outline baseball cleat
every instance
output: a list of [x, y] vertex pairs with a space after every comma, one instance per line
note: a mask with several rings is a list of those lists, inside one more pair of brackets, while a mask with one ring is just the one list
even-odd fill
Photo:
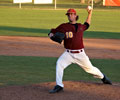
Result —
[[62, 91], [63, 91], [63, 87], [62, 87], [58, 85], [56, 85], [53, 90], [50, 90], [49, 93], [56, 93]]
[[112, 83], [104, 74], [104, 78], [102, 79], [101, 79], [104, 84], [107, 84], [112, 85]]

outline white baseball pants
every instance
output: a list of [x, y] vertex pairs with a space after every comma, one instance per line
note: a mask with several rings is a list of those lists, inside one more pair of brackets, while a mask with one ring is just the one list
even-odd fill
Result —
[[73, 53], [67, 52], [67, 50], [61, 55], [57, 61], [56, 66], [56, 84], [62, 87], [64, 87], [63, 83], [62, 82], [64, 70], [66, 68], [68, 68], [66, 67], [73, 63], [77, 64], [82, 68], [88, 73], [93, 75], [95, 78], [100, 78], [101, 80], [104, 76], [99, 69], [93, 66], [90, 61], [83, 48], [82, 51], [83, 52], [77, 53]]

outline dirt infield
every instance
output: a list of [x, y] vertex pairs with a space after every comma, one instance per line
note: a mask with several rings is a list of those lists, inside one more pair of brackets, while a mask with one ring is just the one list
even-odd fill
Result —
[[[101, 83], [80, 82], [67, 81], [63, 83], [65, 84], [64, 92], [53, 94], [49, 94], [48, 91], [54, 87], [55, 83], [42, 83], [34, 85], [26, 86], [13, 86], [1, 87], [0, 90], [0, 100], [120, 100], [120, 83], [115, 83], [112, 85], [105, 85]], [[59, 57], [64, 50], [63, 46], [56, 43], [45, 37], [24, 37], [0, 36], [0, 55], [19, 56], [40, 56]], [[118, 59], [120, 59], [120, 40], [110, 39], [84, 39], [84, 43], [86, 52], [90, 58]]]
[[[64, 48], [63, 45], [60, 45], [52, 41], [48, 38], [44, 37], [18, 37], [0, 36], [0, 55], [4, 55], [21, 56], [43, 56], [58, 57], [64, 52]], [[84, 39], [85, 50], [87, 54], [90, 58], [98, 58], [120, 59], [120, 40], [110, 39]]]

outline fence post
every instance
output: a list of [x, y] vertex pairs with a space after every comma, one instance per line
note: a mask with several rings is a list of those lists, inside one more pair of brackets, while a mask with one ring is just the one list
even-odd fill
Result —
[[56, 3], [58, 2], [55, 0], [55, 11], [57, 7], [56, 5], [58, 5]]
[[19, 8], [21, 8], [21, 3], [19, 3]]
[[91, 5], [93, 10], [93, 5], [94, 1], [92, 0], [92, 4]]

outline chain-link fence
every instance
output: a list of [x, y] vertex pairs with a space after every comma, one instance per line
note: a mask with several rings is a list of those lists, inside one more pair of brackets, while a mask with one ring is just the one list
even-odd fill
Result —
[[[86, 8], [87, 5], [91, 5], [92, 0], [56, 0], [56, 8], [58, 9], [73, 8], [77, 8], [78, 9], [82, 8]], [[53, 3], [51, 4], [34, 4], [34, 1], [34, 0], [32, 0], [33, 2], [31, 3], [24, 3], [22, 4], [22, 8], [33, 8], [48, 9], [54, 9], [55, 7], [55, 0], [53, 0]], [[18, 8], [19, 6], [19, 4], [15, 4], [14, 5], [13, 0], [0, 0], [0, 7], [7, 7]], [[103, 6], [103, 0], [94, 0], [93, 5], [94, 3], [94, 8], [98, 9], [96, 8], [103, 9], [110, 9], [108, 8], [113, 9], [120, 9], [120, 7], [107, 7]]]

